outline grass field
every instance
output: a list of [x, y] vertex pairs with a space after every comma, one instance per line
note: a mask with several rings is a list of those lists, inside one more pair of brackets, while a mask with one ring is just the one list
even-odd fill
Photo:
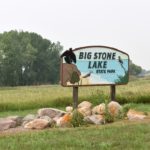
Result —
[[[72, 105], [72, 88], [66, 88], [62, 87], [59, 85], [46, 85], [44, 86], [36, 86], [14, 87], [4, 87], [0, 88], [0, 111], [10, 111], [17, 110], [17, 111], [21, 110], [34, 109], [44, 107], [64, 107], [68, 105]], [[117, 93], [116, 100], [120, 103], [150, 103], [150, 78], [143, 78], [145, 79], [140, 79], [133, 81], [131, 81], [128, 85], [118, 86], [117, 87]], [[90, 101], [95, 105], [105, 101], [107, 99], [109, 99], [110, 91], [110, 87], [108, 86], [100, 86], [98, 87], [83, 87], [79, 88], [79, 101], [86, 100]]]
[[149, 150], [150, 146], [150, 124], [148, 123], [140, 123], [136, 124], [132, 122], [132, 123], [128, 124], [125, 122], [119, 122], [109, 125], [96, 126], [88, 127], [83, 127], [68, 129], [62, 128], [64, 129], [51, 129], [35, 132], [32, 131], [27, 133], [19, 133], [15, 135], [11, 134], [4, 135], [0, 135], [0, 150], [55, 150], [108, 150], [125, 150], [123, 149], [130, 150]]
[[[97, 150], [119, 150], [123, 149], [132, 150], [149, 150], [150, 146], [150, 119], [142, 122], [130, 122], [126, 120], [122, 121], [118, 121], [110, 124], [97, 126], [93, 126], [74, 128], [59, 128], [49, 129], [38, 131], [21, 132], [14, 134], [14, 132], [5, 134], [0, 133], [0, 150], [42, 150], [86, 150], [90, 149]], [[19, 115], [24, 116], [30, 113], [37, 113], [38, 108], [47, 107], [52, 107], [59, 108], [63, 110], [65, 106], [72, 105], [72, 88], [64, 88], [58, 85], [45, 85], [41, 86], [37, 86], [15, 87], [0, 87], [0, 117], [12, 115]], [[124, 104], [129, 103], [130, 107], [140, 111], [150, 112], [150, 77], [146, 78], [143, 78], [136, 80], [131, 81], [128, 85], [124, 86], [117, 86], [117, 96], [116, 100], [120, 103]], [[86, 100], [90, 101], [95, 105], [106, 101], [104, 100], [109, 99], [109, 87], [102, 87], [83, 87], [79, 89], [79, 101]]]

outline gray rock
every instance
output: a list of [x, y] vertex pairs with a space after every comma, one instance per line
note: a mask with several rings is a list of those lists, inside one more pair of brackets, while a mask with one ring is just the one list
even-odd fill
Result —
[[22, 120], [22, 124], [23, 126], [27, 123], [37, 118], [37, 116], [33, 114], [29, 114], [25, 116]]
[[5, 118], [1, 118], [0, 121], [0, 131], [6, 130], [10, 128], [15, 128], [17, 126], [16, 122], [10, 119]]
[[33, 114], [30, 114], [26, 115], [23, 119], [23, 121], [31, 121], [35, 119], [36, 117], [37, 116]]
[[88, 123], [94, 124], [98, 125], [106, 123], [105, 122], [105, 120], [103, 116], [101, 115], [93, 115], [85, 117], [84, 116], [84, 121], [86, 121]]
[[58, 110], [60, 109], [48, 108], [41, 108], [43, 109], [39, 109], [38, 112], [38, 116], [41, 116], [39, 117], [43, 116], [47, 116], [51, 118], [53, 118], [57, 116], [62, 116], [67, 113], [64, 111]]
[[23, 117], [17, 116], [10, 116], [6, 118], [9, 119], [10, 119], [16, 122], [17, 126], [21, 125], [22, 123], [22, 121]]

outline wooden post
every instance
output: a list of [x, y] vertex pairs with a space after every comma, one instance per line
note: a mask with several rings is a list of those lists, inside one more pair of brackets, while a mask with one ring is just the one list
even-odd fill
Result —
[[75, 110], [78, 106], [78, 87], [73, 87], [73, 107]]
[[115, 85], [111, 85], [110, 88], [110, 97], [111, 95], [110, 99], [111, 101], [115, 101], [116, 95], [116, 86]]

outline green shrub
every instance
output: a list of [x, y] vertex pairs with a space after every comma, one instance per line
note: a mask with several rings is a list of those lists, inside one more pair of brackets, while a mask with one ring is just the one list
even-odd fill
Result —
[[106, 105], [105, 110], [105, 123], [109, 123], [114, 122], [114, 117], [109, 113], [108, 108], [109, 107], [107, 107], [109, 102], [111, 101], [107, 99], [105, 101], [105, 107]]
[[71, 125], [72, 123], [73, 127], [78, 127], [84, 124], [84, 120], [83, 122], [84, 116], [76, 109], [75, 109], [72, 114]]
[[107, 110], [105, 113], [105, 123], [110, 123], [114, 122], [114, 117], [110, 115], [110, 114]]
[[127, 113], [131, 107], [131, 105], [129, 104], [125, 104], [123, 107], [122, 113], [123, 111], [123, 117], [126, 117]]

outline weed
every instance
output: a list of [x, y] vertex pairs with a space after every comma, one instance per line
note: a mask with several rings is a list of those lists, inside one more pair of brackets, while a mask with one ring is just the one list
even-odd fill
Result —
[[71, 123], [73, 126], [74, 127], [78, 127], [82, 125], [84, 125], [84, 120], [83, 122], [84, 116], [76, 109], [75, 109], [72, 114]]

